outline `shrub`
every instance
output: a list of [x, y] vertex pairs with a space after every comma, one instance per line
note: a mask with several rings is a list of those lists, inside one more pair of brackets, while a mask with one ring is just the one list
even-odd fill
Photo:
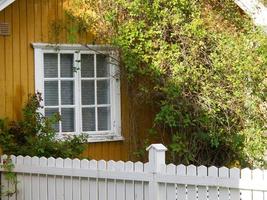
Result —
[[70, 158], [79, 157], [80, 155], [86, 148], [85, 144], [87, 141], [87, 135], [83, 134], [76, 136], [63, 136], [63, 138], [59, 138], [54, 130], [53, 125], [60, 120], [60, 114], [55, 114], [51, 117], [46, 117], [38, 111], [41, 108], [40, 103], [42, 101], [41, 94], [37, 92], [37, 94], [29, 96], [29, 99], [22, 111], [23, 115], [22, 119], [17, 121], [10, 121], [7, 119], [0, 119], [0, 143], [2, 150], [4, 154], [13, 155], [21, 155], [25, 156], [27, 155], [31, 156], [60, 157], [64, 158], [68, 157]]
[[153, 128], [157, 131], [160, 140], [170, 147], [169, 160], [176, 163], [212, 165], [264, 166], [263, 154], [266, 149], [267, 139], [264, 134], [267, 128], [267, 119], [266, 92], [267, 82], [266, 78], [267, 68], [267, 37], [260, 30], [253, 26], [251, 21], [238, 7], [232, 0], [205, 0], [201, 1], [185, 0], [104, 0], [99, 1], [91, 0], [76, 0], [70, 11], [78, 20], [88, 25], [88, 29], [100, 36], [107, 42], [118, 47], [120, 51], [121, 61], [121, 66], [125, 68], [132, 85], [138, 85], [133, 93], [140, 98], [137, 102], [147, 101], [156, 106], [158, 112], [155, 117]]

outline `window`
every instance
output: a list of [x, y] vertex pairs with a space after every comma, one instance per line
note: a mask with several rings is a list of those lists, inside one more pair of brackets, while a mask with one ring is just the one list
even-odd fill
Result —
[[58, 112], [61, 116], [61, 120], [54, 127], [59, 134], [70, 134], [89, 133], [89, 141], [98, 141], [121, 140], [120, 111], [120, 83], [118, 73], [118, 69], [115, 63], [116, 50], [108, 46], [90, 46], [86, 47], [81, 45], [56, 45], [35, 43], [33, 45], [35, 52], [35, 85], [36, 91], [42, 92], [44, 101], [42, 111], [45, 116], [50, 116]]

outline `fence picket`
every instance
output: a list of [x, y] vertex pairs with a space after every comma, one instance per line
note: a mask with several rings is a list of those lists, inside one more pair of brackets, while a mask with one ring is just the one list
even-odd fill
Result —
[[[267, 182], [267, 170], [264, 170], [264, 182]], [[267, 200], [267, 191], [265, 191], [264, 194], [264, 200]]]
[[[230, 188], [230, 199], [233, 200], [240, 200], [240, 193], [239, 189]], [[230, 178], [235, 180], [239, 180], [240, 178], [240, 170], [237, 168], [234, 168], [230, 169]]]
[[[51, 200], [56, 200], [56, 193], [55, 188], [56, 184], [55, 183], [55, 178], [56, 180], [55, 176], [48, 175], [47, 177], [48, 181], [47, 179], [48, 183], [48, 199]], [[49, 158], [48, 158], [47, 162], [47, 166], [50, 167], [55, 167], [55, 158], [51, 157]]]
[[[125, 181], [121, 180], [117, 180], [116, 187], [116, 200], [124, 200], [125, 192]], [[124, 170], [124, 162], [120, 161], [119, 160], [116, 164], [116, 171], [119, 172], [123, 172]]]
[[[56, 195], [56, 200], [64, 200], [64, 177], [62, 176], [56, 176], [55, 179]], [[63, 168], [64, 166], [64, 162], [62, 158], [57, 158], [55, 161], [55, 166], [58, 168]]]
[[[208, 196], [207, 195], [207, 187], [205, 186], [198, 186], [198, 200], [207, 200]], [[207, 167], [203, 166], [199, 166], [197, 169], [197, 175], [200, 177], [206, 178], [207, 176]]]
[[[14, 190], [15, 192], [16, 190], [16, 183], [9, 183], [9, 187], [13, 193]], [[16, 164], [16, 156], [12, 155], [11, 154], [11, 159], [13, 164]], [[9, 200], [16, 200], [16, 194], [13, 194], [13, 195], [9, 197]], [[17, 178], [16, 176], [15, 181]], [[36, 200], [38, 200], [37, 197]]]
[[[247, 168], [243, 169], [241, 171], [241, 178], [246, 181], [251, 181], [252, 177], [251, 170]], [[241, 199], [244, 200], [252, 200], [252, 191], [250, 190], [241, 190]]]
[[[138, 200], [143, 200], [144, 192], [143, 182], [141, 181], [135, 181], [134, 184], [134, 194], [135, 198], [133, 199]], [[139, 162], [135, 162], [137, 163], [134, 163], [134, 171], [137, 172], [143, 172], [143, 163]]]
[[[80, 184], [80, 177], [73, 177], [72, 180], [72, 192], [73, 196], [72, 199], [75, 200], [80, 200], [80, 195], [81, 191]], [[80, 161], [79, 159], [75, 159], [71, 162], [73, 162], [73, 168], [76, 169], [80, 169]]]
[[[47, 192], [47, 175], [45, 174], [40, 174], [39, 177], [40, 181], [39, 185], [40, 189], [38, 190], [40, 190], [39, 197], [40, 200], [46, 200], [48, 199]], [[43, 157], [41, 157], [40, 160], [40, 166], [43, 167], [47, 167], [47, 158]]]
[[[107, 187], [108, 193], [107, 193], [108, 195], [108, 199], [111, 200], [116, 200], [116, 180], [114, 179], [110, 179], [107, 181], [108, 185], [108, 189]], [[107, 164], [107, 170], [110, 171], [115, 171], [115, 166], [116, 162], [112, 160], [110, 161], [108, 161]]]
[[[32, 184], [31, 179], [31, 174], [25, 173], [24, 176], [24, 198], [28, 200], [32, 200], [31, 195]], [[24, 164], [27, 166], [31, 166], [31, 157], [27, 156], [25, 157], [24, 158]]]
[[[64, 176], [64, 186], [65, 200], [75, 200], [71, 197], [73, 197], [72, 190], [72, 176]], [[71, 167], [72, 169], [72, 160], [68, 158], [64, 159], [64, 168], [70, 169]]]
[[[144, 198], [145, 200], [149, 200], [149, 182], [144, 182]], [[144, 164], [144, 172], [149, 173], [150, 171], [150, 165], [148, 162]]]
[[[1, 175], [1, 184], [2, 188], [1, 189], [2, 199], [4, 200], [8, 200], [7, 191], [8, 193], [9, 188], [9, 184], [7, 178], [6, 180], [6, 175], [7, 174], [3, 173]], [[7, 155], [3, 155], [2, 157], [1, 155], [1, 164], [3, 164], [7, 158]]]
[[[103, 200], [107, 199], [107, 179], [98, 179], [98, 187], [103, 189], [99, 190], [99, 194], [98, 195], [99, 199], [103, 199]], [[106, 168], [106, 162], [104, 160], [100, 160], [98, 163], [98, 169], [104, 171], [108, 170]]]
[[[167, 196], [167, 187], [166, 183], [158, 183], [158, 189], [157, 193], [158, 191], [158, 196], [160, 200], [166, 200]], [[160, 169], [160, 173], [162, 174], [166, 174], [166, 165], [162, 165]]]
[[[197, 198], [197, 187], [194, 185], [187, 185], [187, 200], [196, 200]], [[196, 166], [192, 165], [189, 165], [187, 168], [187, 176], [189, 176], [193, 178], [195, 175], [196, 177]]]
[[[229, 200], [229, 190], [228, 188], [220, 187], [219, 188], [219, 199], [222, 200]], [[219, 168], [219, 177], [222, 178], [229, 178], [229, 172], [228, 168], [224, 167], [220, 167], [222, 168]]]
[[[216, 187], [208, 187], [208, 192], [209, 200], [218, 200], [218, 188]], [[211, 177], [217, 178], [218, 176], [218, 168], [213, 166], [212, 166], [208, 168], [208, 176]]]
[[[176, 184], [171, 183], [167, 183], [166, 199], [169, 200], [175, 200], [176, 198]], [[170, 165], [167, 165], [166, 172], [166, 174], [170, 175], [174, 175], [172, 176], [176, 175], [176, 166], [172, 164], [168, 164]]]
[[[135, 197], [134, 190], [134, 180], [126, 180], [126, 186], [125, 193], [128, 195], [125, 195], [125, 199], [128, 200], [134, 200], [134, 195]], [[131, 174], [134, 170], [134, 166], [133, 162], [129, 161], [125, 163], [125, 171], [127, 172], [131, 172]]]
[[[252, 170], [252, 179], [255, 180], [260, 180], [260, 181], [264, 179], [264, 176], [263, 171], [259, 169], [254, 169], [256, 170]], [[252, 194], [253, 198], [251, 199], [256, 200], [264, 200], [263, 191], [254, 191], [252, 192], [253, 196]]]
[[[81, 179], [81, 200], [88, 200], [89, 198], [89, 178], [83, 177]], [[81, 162], [81, 169], [89, 169], [89, 161], [87, 159], [83, 159]]]
[[[95, 178], [90, 178], [89, 181], [89, 192], [90, 190], [89, 194], [90, 200], [93, 200], [98, 198], [98, 195], [97, 191], [98, 193], [97, 184], [97, 179]], [[90, 169], [93, 170], [97, 170], [97, 161], [95, 160], [90, 160], [89, 165]]]
[[[184, 200], [188, 197], [186, 197], [187, 191], [186, 185], [178, 184], [177, 187], [177, 200]], [[180, 176], [186, 176], [186, 166], [182, 165], [178, 165], [177, 168], [177, 175]]]

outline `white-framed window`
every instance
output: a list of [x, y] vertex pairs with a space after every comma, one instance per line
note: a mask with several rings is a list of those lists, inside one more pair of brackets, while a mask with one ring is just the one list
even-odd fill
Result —
[[50, 116], [56, 113], [60, 113], [61, 119], [55, 126], [56, 131], [60, 134], [72, 134], [89, 133], [89, 142], [122, 140], [121, 131], [120, 89], [120, 82], [116, 57], [116, 49], [109, 46], [95, 45], [90, 45], [86, 46], [80, 45], [56, 44], [33, 43], [35, 63], [35, 90], [41, 92], [43, 97], [42, 108], [41, 112], [46, 116]]

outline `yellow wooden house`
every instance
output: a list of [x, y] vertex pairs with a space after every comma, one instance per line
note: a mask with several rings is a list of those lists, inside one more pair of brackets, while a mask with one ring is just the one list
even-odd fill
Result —
[[[42, 112], [48, 116], [56, 112], [60, 112], [61, 120], [55, 127], [60, 134], [78, 134], [85, 132], [89, 134], [88, 148], [84, 156], [96, 159], [104, 159], [125, 160], [132, 159], [133, 152], [137, 148], [139, 143], [152, 124], [151, 108], [145, 105], [137, 106], [129, 95], [128, 89], [129, 83], [120, 75], [118, 66], [115, 64], [117, 53], [115, 49], [107, 45], [95, 45], [93, 36], [89, 33], [75, 33], [75, 42], [70, 42], [71, 32], [67, 29], [73, 25], [66, 21], [65, 5], [69, 4], [67, 0], [0, 0], [0, 118], [17, 119], [21, 118], [21, 110], [29, 95], [38, 91], [42, 93], [44, 99]], [[65, 24], [65, 29], [57, 29], [55, 22]]]

